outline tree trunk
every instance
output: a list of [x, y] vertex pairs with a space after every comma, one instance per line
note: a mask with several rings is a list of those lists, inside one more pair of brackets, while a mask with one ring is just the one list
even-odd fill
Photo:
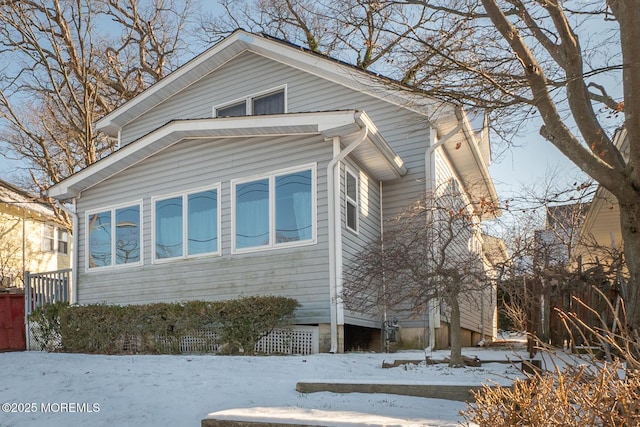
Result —
[[631, 329], [636, 331], [640, 330], [640, 200], [635, 200], [628, 203], [619, 202], [621, 227], [621, 231], [624, 242], [624, 251], [625, 259], [629, 273], [629, 279], [625, 303], [627, 314], [627, 322]]
[[460, 308], [457, 294], [451, 298], [449, 302], [451, 310], [451, 316], [449, 328], [450, 334], [450, 356], [449, 367], [463, 367], [464, 363], [461, 352], [462, 348]]

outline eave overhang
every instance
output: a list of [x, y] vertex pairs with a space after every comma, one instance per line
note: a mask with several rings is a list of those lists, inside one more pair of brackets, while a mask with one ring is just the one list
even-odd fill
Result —
[[166, 124], [51, 187], [48, 191], [48, 196], [61, 200], [67, 200], [78, 196], [84, 191], [155, 154], [184, 140], [202, 139], [213, 140], [219, 139], [287, 136], [304, 135], [319, 135], [328, 140], [338, 137], [347, 139], [365, 127], [369, 130], [367, 140], [352, 154], [374, 177], [382, 181], [392, 180], [404, 175], [407, 171], [401, 158], [395, 153], [384, 139], [368, 116], [363, 112], [349, 110], [345, 111], [253, 116], [184, 120], [175, 120]]
[[[444, 136], [461, 124], [460, 130], [442, 145], [442, 149], [455, 171], [467, 193], [470, 195], [472, 203], [482, 215], [482, 220], [494, 219], [500, 217], [502, 213], [498, 196], [492, 179], [489, 172], [487, 155], [483, 153], [476, 133], [463, 109], [457, 109], [456, 114], [451, 116], [448, 120], [444, 118], [438, 122], [438, 132]], [[482, 134], [487, 135], [483, 129]]]

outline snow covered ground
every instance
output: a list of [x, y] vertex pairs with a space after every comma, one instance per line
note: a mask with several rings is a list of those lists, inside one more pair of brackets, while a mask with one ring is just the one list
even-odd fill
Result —
[[[41, 426], [197, 426], [209, 413], [223, 411], [227, 414], [279, 415], [285, 417], [291, 414], [337, 425], [455, 426], [464, 420], [458, 413], [466, 407], [462, 402], [384, 394], [339, 394], [326, 392], [305, 394], [295, 391], [296, 382], [306, 380], [354, 380], [388, 382], [462, 383], [510, 383], [519, 371], [511, 365], [503, 363], [484, 363], [481, 367], [452, 369], [443, 364], [433, 365], [410, 365], [382, 370], [382, 362], [400, 359], [424, 359], [426, 353], [418, 351], [387, 354], [376, 353], [322, 354], [307, 356], [217, 356], [207, 355], [155, 356], [145, 355], [113, 356], [28, 352], [0, 353], [0, 405], [0, 427]], [[519, 360], [519, 355], [510, 350], [495, 350], [471, 348], [462, 353], [484, 360]], [[429, 353], [432, 358], [443, 358], [447, 351]]]

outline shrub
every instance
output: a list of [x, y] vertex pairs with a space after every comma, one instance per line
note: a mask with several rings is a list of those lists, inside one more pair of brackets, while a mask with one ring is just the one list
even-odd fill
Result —
[[[71, 307], [59, 313], [58, 328], [64, 351], [75, 352], [110, 354], [123, 353], [180, 353], [180, 341], [187, 337], [195, 338], [204, 343], [203, 347], [222, 347], [230, 353], [242, 349], [245, 354], [253, 354], [256, 342], [277, 328], [286, 325], [292, 320], [294, 312], [299, 305], [297, 301], [290, 298], [267, 296], [265, 297], [248, 297], [218, 302], [191, 301], [183, 303], [157, 303], [153, 304], [121, 306], [98, 304]], [[202, 330], [214, 330], [218, 339], [217, 343], [211, 343], [211, 334], [203, 335]]]
[[253, 354], [255, 345], [260, 339], [273, 331], [276, 327], [285, 325], [289, 323], [295, 310], [299, 305], [296, 300], [271, 296], [266, 297], [244, 297], [239, 299], [227, 301], [221, 304], [218, 321], [220, 325], [219, 329], [222, 340], [228, 353], [240, 348], [246, 354]]

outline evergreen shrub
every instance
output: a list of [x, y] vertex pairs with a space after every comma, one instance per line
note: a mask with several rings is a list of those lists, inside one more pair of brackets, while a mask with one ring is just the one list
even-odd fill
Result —
[[[47, 319], [47, 332], [49, 328], [61, 338], [61, 351], [84, 353], [117, 354], [143, 353], [148, 354], [175, 354], [180, 352], [180, 344], [183, 339], [196, 339], [204, 343], [202, 348], [216, 348], [223, 352], [253, 354], [256, 343], [275, 329], [286, 327], [292, 322], [294, 313], [299, 304], [295, 299], [271, 296], [255, 296], [223, 301], [191, 301], [179, 303], [159, 303], [123, 306], [102, 304], [76, 305], [53, 309], [46, 306], [37, 317], [39, 323]], [[214, 335], [204, 331], [214, 331]]]

